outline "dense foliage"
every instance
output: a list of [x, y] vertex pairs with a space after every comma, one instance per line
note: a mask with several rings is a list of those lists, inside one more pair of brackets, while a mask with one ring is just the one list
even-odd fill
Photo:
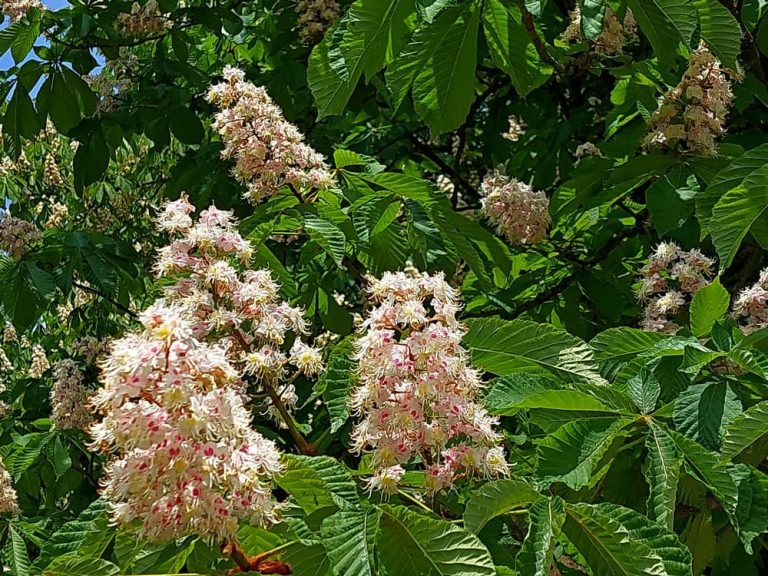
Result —
[[293, 573], [299, 576], [759, 575], [768, 571], [768, 23], [764, 0], [70, 0], [64, 8], [50, 9], [35, 0], [3, 0], [1, 113], [0, 214], [0, 574], [39, 575]]

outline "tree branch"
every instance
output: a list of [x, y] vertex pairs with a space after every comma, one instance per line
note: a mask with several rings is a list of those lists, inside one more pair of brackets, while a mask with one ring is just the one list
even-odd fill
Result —
[[111, 298], [98, 289], [81, 284], [73, 280], [72, 285], [81, 290], [98, 296], [135, 319], [139, 317], [134, 311]]
[[550, 54], [539, 36], [534, 23], [533, 16], [527, 9], [522, 2], [517, 2], [521, 11], [523, 25], [528, 32], [532, 42], [540, 58], [552, 66], [558, 73], [562, 73], [564, 70], [563, 66]]

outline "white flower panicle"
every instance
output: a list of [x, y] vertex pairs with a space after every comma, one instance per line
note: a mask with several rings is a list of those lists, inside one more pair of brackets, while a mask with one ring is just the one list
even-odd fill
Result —
[[734, 303], [733, 310], [733, 315], [737, 320], [742, 321], [741, 328], [746, 333], [750, 333], [768, 327], [768, 268], [761, 271], [758, 281], [751, 286], [742, 290], [739, 294]]
[[6, 469], [1, 458], [0, 459], [0, 514], [14, 514], [19, 511], [17, 494], [12, 484], [12, 480], [10, 475]]
[[[606, 5], [604, 17], [603, 30], [594, 43], [595, 50], [598, 54], [613, 55], [622, 54], [625, 46], [636, 37], [637, 24], [631, 10], [627, 10], [623, 21], [620, 21], [616, 14]], [[569, 14], [570, 19], [568, 27], [559, 37], [565, 42], [578, 42], [583, 40], [582, 27], [582, 16], [579, 4]]]
[[[191, 217], [194, 207], [184, 198], [166, 205], [158, 218], [158, 227], [173, 234], [174, 238], [170, 245], [160, 249], [156, 269], [160, 275], [174, 275], [178, 280], [165, 291], [168, 302], [178, 302], [191, 312], [193, 320], [192, 333], [198, 339], [214, 338], [227, 342], [230, 360], [242, 374], [255, 378], [263, 385], [273, 387], [287, 405], [297, 401], [292, 384], [280, 385], [293, 368], [292, 378], [301, 373], [311, 378], [323, 370], [320, 351], [303, 343], [299, 337], [307, 329], [302, 310], [279, 299], [279, 287], [268, 270], [239, 270], [239, 266], [250, 261], [252, 254], [251, 244], [238, 233], [232, 213], [218, 210], [213, 206], [202, 212], [195, 223]], [[265, 410], [283, 424], [273, 406], [269, 405]], [[288, 351], [286, 342], [295, 336], [293, 347]]]
[[[7, 355], [4, 349], [0, 347], [0, 378], [13, 371], [13, 365]], [[5, 392], [5, 386], [0, 379], [0, 393]]]
[[705, 156], [715, 156], [717, 152], [716, 147], [716, 139], [724, 133], [726, 117], [733, 99], [733, 95], [728, 77], [729, 73], [703, 44], [691, 53], [688, 66], [681, 81], [676, 87], [666, 94], [660, 106], [653, 114], [650, 121], [650, 132], [646, 137], [644, 142], [647, 147], [669, 146], [679, 143], [687, 150]]
[[50, 366], [47, 357], [45, 349], [38, 344], [33, 344], [31, 348], [31, 361], [28, 370], [28, 377], [37, 379], [42, 378], [45, 373], [49, 370]]
[[170, 27], [172, 23], [167, 17], [161, 14], [156, 0], [147, 0], [143, 5], [138, 2], [134, 2], [130, 12], [119, 14], [114, 23], [115, 29], [119, 34], [125, 37], [144, 37], [156, 34]]
[[2, 0], [2, 6], [1, 10], [3, 15], [8, 17], [13, 24], [23, 18], [31, 8], [43, 9], [42, 3], [38, 0]]
[[0, 213], [0, 251], [5, 251], [13, 258], [17, 260], [21, 258], [28, 252], [30, 248], [37, 244], [42, 240], [43, 234], [33, 223], [23, 219], [12, 216], [9, 212], [4, 211]]
[[640, 286], [637, 292], [639, 301], [646, 305], [641, 327], [646, 330], [668, 333], [675, 333], [680, 327], [674, 320], [684, 314], [688, 306], [690, 297], [710, 282], [714, 274], [714, 260], [705, 256], [697, 248], [686, 252], [673, 242], [661, 242], [655, 249], [649, 258], [648, 264], [641, 269]]
[[599, 148], [593, 143], [588, 141], [577, 146], [574, 155], [577, 160], [587, 156], [592, 156], [603, 157], [603, 154]]
[[546, 236], [550, 220], [549, 213], [549, 200], [543, 192], [535, 191], [528, 185], [495, 171], [486, 176], [481, 187], [483, 212], [490, 222], [495, 225], [499, 234], [504, 237], [513, 245], [535, 244], [542, 241]]
[[91, 391], [84, 384], [84, 377], [76, 362], [70, 359], [63, 359], [55, 363], [53, 367], [53, 384], [50, 394], [50, 399], [52, 411], [51, 418], [55, 428], [63, 430], [72, 429], [87, 430], [94, 420], [88, 407]]
[[222, 158], [235, 160], [234, 174], [237, 179], [248, 187], [246, 198], [252, 202], [257, 203], [273, 195], [283, 186], [291, 186], [299, 193], [311, 188], [324, 189], [332, 185], [333, 178], [322, 156], [303, 141], [303, 136], [297, 128], [285, 119], [280, 109], [272, 100], [265, 89], [244, 80], [244, 73], [239, 69], [228, 66], [223, 71], [224, 81], [210, 88], [207, 95], [208, 101], [220, 107], [212, 127], [218, 131], [225, 146], [222, 154]]
[[478, 372], [468, 365], [467, 354], [460, 344], [464, 329], [455, 317], [460, 305], [455, 292], [446, 282], [443, 275], [412, 274], [387, 272], [380, 280], [371, 279], [368, 291], [372, 302], [377, 303], [360, 327], [361, 334], [356, 344], [359, 384], [349, 399], [350, 409], [363, 419], [354, 427], [352, 435], [354, 449], [359, 452], [371, 451], [375, 472], [369, 483], [370, 488], [389, 494], [396, 490], [405, 466], [418, 460], [426, 467], [426, 488], [431, 493], [449, 488], [462, 476], [476, 474], [491, 477], [507, 474], [508, 468], [501, 445], [501, 436], [494, 430], [497, 420], [488, 415], [478, 402], [478, 393], [482, 387]]
[[235, 535], [239, 522], [266, 525], [279, 520], [280, 507], [271, 496], [271, 478], [281, 471], [280, 455], [274, 443], [264, 438], [250, 427], [251, 414], [246, 410], [237, 371], [229, 362], [224, 348], [202, 342], [195, 337], [193, 312], [178, 303], [169, 304], [160, 300], [140, 314], [143, 332], [131, 334], [113, 343], [110, 354], [103, 364], [102, 387], [93, 398], [93, 406], [104, 415], [103, 420], [92, 427], [93, 447], [113, 455], [103, 480], [103, 495], [110, 504], [112, 521], [119, 525], [141, 520], [143, 535], [153, 541], [161, 541], [196, 533], [210, 542], [226, 542]]
[[338, 20], [341, 10], [339, 4], [334, 0], [299, 0], [296, 10], [298, 14], [298, 26], [299, 34], [303, 41], [308, 44], [315, 44], [321, 41], [326, 31]]
[[6, 322], [3, 331], [3, 342], [6, 343], [16, 342], [18, 338], [17, 332], [14, 325], [10, 322]]
[[45, 223], [45, 228], [59, 228], [65, 225], [69, 216], [67, 205], [57, 202], [55, 202], [49, 207], [50, 213]]

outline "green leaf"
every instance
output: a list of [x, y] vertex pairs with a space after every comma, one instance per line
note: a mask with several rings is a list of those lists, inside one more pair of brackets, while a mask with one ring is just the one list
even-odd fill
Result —
[[311, 457], [295, 455], [284, 455], [288, 467], [276, 480], [278, 485], [293, 496], [299, 506], [308, 514], [325, 507], [334, 507], [344, 509], [356, 508], [359, 503], [356, 485], [349, 472], [343, 464], [328, 456]]
[[[464, 122], [474, 98], [474, 76], [477, 59], [477, 42], [480, 12], [480, 4], [473, 0], [453, 10], [447, 10], [427, 29], [436, 28], [424, 41], [426, 45], [423, 49], [434, 54], [414, 76], [412, 92], [415, 110], [428, 126], [432, 134], [439, 134], [456, 128]], [[434, 51], [428, 44], [439, 40], [439, 44]], [[414, 42], [418, 42], [418, 38], [414, 36]]]
[[504, 479], [486, 483], [471, 496], [467, 502], [463, 516], [465, 529], [477, 534], [492, 519], [534, 502], [539, 498], [539, 494], [527, 483], [519, 480]]
[[741, 185], [723, 195], [713, 208], [710, 229], [712, 240], [720, 259], [721, 271], [730, 266], [744, 238], [755, 223], [763, 217], [768, 209], [768, 165], [765, 165], [746, 177]]
[[379, 527], [378, 550], [379, 561], [388, 576], [495, 576], [496, 572], [492, 558], [480, 540], [470, 532], [448, 522], [425, 516], [402, 506], [381, 506], [382, 515]]
[[43, 573], [43, 576], [116, 576], [120, 573], [120, 569], [114, 564], [106, 560], [98, 558], [89, 558], [69, 557], [66, 556], [55, 559]]
[[41, 125], [40, 120], [27, 90], [21, 83], [17, 81], [13, 94], [8, 102], [2, 124], [5, 148], [12, 157], [17, 158], [20, 152], [20, 141], [22, 137], [30, 139], [34, 138], [40, 129]]
[[652, 368], [644, 365], [637, 374], [628, 380], [627, 385], [627, 393], [641, 412], [643, 414], [649, 414], [654, 411], [661, 391], [661, 385]]
[[518, 373], [493, 380], [483, 402], [491, 414], [506, 416], [513, 415], [521, 410], [544, 410], [570, 412], [592, 412], [598, 417], [604, 417], [610, 415], [633, 414], [634, 408], [631, 401], [621, 393], [606, 387], [585, 383], [571, 384], [536, 374]]
[[330, 355], [325, 369], [317, 382], [316, 389], [322, 396], [329, 413], [331, 421], [331, 433], [335, 433], [346, 421], [349, 415], [348, 408], [348, 400], [355, 381], [355, 363], [352, 359], [354, 348], [353, 339], [345, 338], [334, 347]]
[[605, 0], [579, 0], [579, 4], [581, 11], [581, 29], [585, 38], [594, 41], [599, 37], [603, 30], [606, 3]]
[[713, 53], [725, 66], [735, 69], [737, 65], [737, 59], [741, 50], [741, 29], [738, 22], [727, 8], [717, 0], [693, 0], [693, 4], [698, 12], [702, 38], [708, 47]]
[[310, 237], [320, 245], [333, 259], [338, 266], [342, 266], [342, 262], [346, 249], [346, 238], [344, 232], [335, 224], [321, 215], [313, 212], [304, 212], [302, 215], [305, 228]]
[[768, 437], [768, 400], [756, 404], [737, 416], [728, 423], [723, 439], [721, 452], [723, 459], [734, 460], [759, 442]]
[[709, 231], [713, 208], [722, 196], [729, 191], [736, 188], [748, 177], [756, 172], [768, 163], [768, 144], [764, 144], [744, 153], [719, 172], [711, 181], [706, 189], [695, 196], [696, 207], [696, 214], [699, 221], [702, 233], [701, 237], [704, 238]]
[[114, 533], [108, 529], [107, 510], [107, 503], [100, 499], [95, 501], [75, 519], [66, 523], [54, 533], [45, 543], [39, 555], [35, 560], [32, 569], [33, 574], [38, 574], [57, 558], [73, 555], [83, 555], [87, 552], [91, 555], [99, 556], [111, 541]]
[[599, 365], [601, 374], [607, 379], [612, 381], [625, 364], [640, 354], [648, 351], [660, 341], [665, 339], [666, 335], [656, 332], [650, 332], [628, 327], [620, 327], [606, 330], [593, 338], [588, 344], [594, 352], [595, 358]]
[[528, 532], [521, 548], [516, 557], [516, 565], [518, 573], [533, 576], [550, 576], [553, 552], [560, 532], [565, 519], [563, 501], [557, 497], [551, 498], [541, 498], [534, 503], [529, 512], [530, 520]]
[[654, 49], [655, 54], [663, 61], [671, 61], [677, 52], [678, 45], [681, 41], [686, 46], [690, 45], [692, 36], [698, 22], [696, 11], [689, 0], [628, 0], [628, 6], [632, 11], [642, 31], [646, 35]]
[[14, 576], [28, 576], [30, 573], [30, 563], [26, 545], [22, 537], [13, 525], [9, 523], [8, 528], [8, 539], [5, 546], [4, 553], [4, 561], [8, 566]]
[[323, 520], [320, 531], [335, 576], [369, 576], [375, 574], [374, 567], [374, 551], [379, 520], [381, 513], [376, 507], [370, 507], [366, 509], [350, 511], [340, 511]]
[[11, 54], [14, 60], [17, 64], [21, 63], [27, 56], [31, 50], [40, 33], [40, 22], [39, 19], [29, 23], [21, 23], [10, 46], [11, 50]]
[[564, 533], [585, 559], [594, 576], [658, 576], [667, 574], [661, 558], [647, 545], [634, 538], [632, 534], [618, 519], [613, 517], [612, 511], [604, 505], [592, 505], [579, 503], [565, 505], [566, 518], [562, 528]]
[[589, 483], [600, 461], [615, 440], [623, 434], [622, 430], [631, 420], [608, 417], [586, 420], [575, 420], [567, 423], [554, 432], [545, 437], [537, 447], [537, 459], [536, 476], [543, 483], [562, 482], [574, 490], [578, 490]]
[[483, 10], [483, 30], [494, 64], [508, 74], [515, 89], [522, 97], [543, 84], [550, 76], [553, 70], [549, 64], [542, 62], [528, 32], [523, 25], [521, 12], [517, 6], [506, 4], [501, 0], [490, 0], [485, 3]]
[[693, 384], [682, 392], [675, 401], [674, 418], [676, 429], [690, 438], [713, 450], [719, 446], [721, 437], [729, 423], [742, 411], [741, 403], [735, 393], [726, 381]]
[[185, 144], [198, 144], [203, 140], [205, 133], [203, 125], [197, 115], [190, 108], [180, 107], [172, 110], [170, 114], [170, 128], [178, 140]]
[[649, 486], [648, 507], [649, 516], [660, 524], [666, 526], [668, 530], [672, 530], [674, 523], [674, 514], [677, 496], [677, 489], [683, 458], [670, 437], [663, 432], [652, 419], [648, 425], [648, 430], [645, 443], [648, 459], [648, 463], [645, 472], [645, 477]]
[[73, 160], [74, 180], [76, 190], [81, 191], [87, 186], [101, 179], [108, 168], [109, 162], [109, 149], [100, 124], [96, 124], [79, 146]]
[[344, 112], [347, 103], [363, 73], [370, 79], [400, 48], [403, 36], [407, 33], [407, 17], [414, 9], [413, 0], [357, 0], [349, 9], [334, 31], [327, 34], [322, 42], [314, 48], [309, 60], [308, 83], [316, 102], [319, 118]]
[[715, 322], [723, 318], [727, 312], [730, 304], [730, 296], [727, 290], [722, 286], [718, 277], [711, 283], [697, 291], [692, 300], [690, 308], [690, 320], [692, 333], [699, 338], [709, 335]]
[[518, 319], [510, 321], [494, 318], [468, 319], [468, 332], [464, 339], [464, 344], [469, 348], [474, 365], [494, 374], [501, 375], [536, 370], [551, 372], [568, 381], [601, 381], [592, 350], [581, 340], [556, 327], [527, 320]]
[[620, 523], [629, 533], [632, 540], [646, 546], [661, 559], [664, 569], [664, 574], [670, 576], [690, 576], [692, 559], [689, 551], [680, 541], [678, 537], [672, 530], [652, 521], [643, 515], [631, 509], [610, 503], [598, 504], [600, 511]]

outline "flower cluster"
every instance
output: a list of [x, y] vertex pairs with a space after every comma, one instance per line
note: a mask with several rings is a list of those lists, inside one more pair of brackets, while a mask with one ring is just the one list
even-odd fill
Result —
[[108, 347], [106, 342], [88, 334], [75, 340], [72, 345], [72, 353], [83, 358], [86, 364], [94, 364], [101, 355], [106, 352]]
[[[240, 273], [235, 265], [248, 263], [252, 255], [252, 248], [236, 229], [233, 214], [211, 207], [202, 212], [195, 224], [190, 215], [195, 209], [183, 196], [179, 201], [169, 202], [158, 217], [159, 228], [176, 236], [170, 245], [160, 249], [156, 269], [159, 275], [177, 275], [178, 281], [166, 290], [166, 300], [180, 303], [190, 310], [194, 319], [193, 334], [198, 340], [210, 337], [226, 340], [231, 360], [241, 373], [257, 379], [272, 397], [272, 403], [265, 408], [268, 413], [277, 416], [274, 404], [277, 396], [285, 406], [294, 404], [297, 399], [292, 382], [300, 373], [313, 377], [322, 370], [322, 357], [320, 351], [305, 344], [297, 337], [288, 351], [284, 349], [291, 331], [297, 336], [307, 331], [302, 309], [279, 300], [279, 287], [267, 270], [250, 270]], [[290, 366], [296, 370], [287, 379]]]
[[[622, 54], [625, 46], [636, 36], [637, 25], [632, 10], [627, 10], [623, 21], [620, 21], [616, 14], [606, 5], [602, 32], [596, 39], [594, 45], [595, 50], [598, 54], [613, 55]], [[580, 6], [578, 4], [570, 13], [570, 21], [568, 26], [560, 38], [565, 42], [581, 41], [583, 37]]]
[[133, 3], [130, 13], [125, 13], [119, 14], [114, 23], [115, 29], [119, 34], [125, 37], [144, 37], [156, 34], [171, 26], [171, 21], [160, 13], [158, 4], [156, 0], [147, 0], [143, 6], [138, 2]]
[[88, 409], [88, 403], [90, 395], [90, 391], [84, 384], [83, 374], [75, 361], [68, 359], [63, 359], [55, 363], [53, 367], [53, 384], [50, 394], [50, 399], [52, 410], [51, 418], [55, 427], [62, 430], [71, 429], [77, 429], [86, 430], [94, 420]]
[[[0, 377], [13, 370], [13, 366], [4, 349], [0, 347]], [[0, 393], [5, 392], [5, 386], [0, 381]]]
[[646, 304], [642, 326], [644, 330], [672, 333], [676, 332], [680, 326], [673, 320], [684, 313], [690, 297], [709, 283], [714, 273], [714, 260], [707, 257], [697, 250], [683, 251], [677, 244], [663, 242], [658, 245], [641, 271], [640, 286], [637, 293], [640, 301]]
[[741, 291], [734, 303], [733, 310], [733, 314], [737, 319], [746, 321], [742, 326], [744, 332], [749, 333], [764, 328], [768, 327], [768, 268], [761, 271], [758, 282], [751, 286]]
[[650, 131], [645, 140], [645, 146], [667, 146], [679, 142], [692, 152], [706, 156], [716, 156], [716, 139], [725, 132], [725, 120], [733, 98], [730, 82], [726, 74], [730, 74], [703, 44], [690, 55], [688, 67], [680, 83], [665, 95], [663, 102], [650, 118]]
[[550, 220], [549, 215], [549, 200], [543, 192], [533, 190], [530, 186], [494, 171], [484, 178], [481, 189], [483, 212], [490, 222], [496, 226], [499, 234], [505, 237], [512, 245], [535, 244], [543, 240], [546, 236]]
[[1, 459], [0, 460], [0, 514], [8, 513], [11, 514], [18, 512], [18, 507], [17, 494], [12, 484], [12, 480]]
[[36, 244], [42, 240], [42, 233], [34, 223], [12, 216], [7, 210], [0, 213], [0, 251], [5, 251], [13, 258], [18, 260], [24, 256], [32, 246]]
[[113, 343], [110, 354], [103, 364], [102, 387], [93, 398], [93, 406], [105, 415], [103, 420], [92, 427], [93, 447], [115, 455], [106, 467], [103, 494], [110, 504], [112, 520], [119, 525], [141, 520], [144, 536], [153, 541], [161, 541], [195, 533], [211, 542], [227, 541], [233, 537], [241, 521], [265, 526], [279, 519], [280, 507], [271, 497], [271, 478], [281, 470], [280, 455], [275, 445], [250, 428], [250, 413], [245, 409], [241, 382], [223, 347], [202, 342], [195, 337], [193, 313], [180, 304], [160, 300], [140, 314], [143, 332], [130, 334]]
[[340, 7], [336, 0], [299, 0], [296, 10], [298, 14], [298, 24], [299, 34], [303, 41], [308, 44], [316, 44], [321, 40], [327, 30], [338, 20], [340, 13]]
[[587, 141], [577, 146], [574, 155], [577, 160], [588, 156], [592, 156], [603, 157], [601, 150], [595, 145], [591, 142]]
[[45, 228], [59, 228], [65, 225], [69, 216], [69, 212], [67, 206], [64, 204], [59, 202], [55, 202], [49, 206], [50, 213], [45, 222]]
[[18, 338], [18, 335], [14, 325], [10, 322], [6, 322], [3, 331], [3, 342], [6, 343], [16, 342]]
[[514, 115], [510, 115], [508, 118], [509, 127], [507, 131], [501, 134], [503, 138], [513, 142], [516, 142], [526, 133], [525, 124], [521, 122], [519, 118]]
[[137, 73], [139, 65], [137, 56], [125, 48], [120, 48], [118, 58], [108, 59], [98, 74], [86, 76], [84, 79], [98, 96], [99, 100], [96, 110], [101, 113], [112, 111], [119, 106], [121, 97], [133, 87], [133, 76]]
[[244, 80], [244, 74], [241, 70], [227, 66], [223, 71], [224, 82], [213, 86], [208, 90], [207, 99], [221, 108], [213, 124], [225, 144], [221, 157], [235, 160], [234, 176], [248, 186], [247, 197], [256, 204], [274, 194], [283, 186], [292, 186], [298, 193], [309, 188], [325, 189], [332, 184], [333, 178], [322, 156], [303, 141], [303, 136], [298, 129], [284, 118], [281, 110], [272, 100], [263, 87], [258, 87]]
[[388, 272], [379, 280], [370, 280], [369, 291], [371, 300], [377, 304], [362, 324], [355, 357], [358, 362], [359, 386], [353, 391], [349, 403], [352, 410], [363, 419], [353, 429], [352, 438], [354, 447], [359, 453], [370, 449], [375, 472], [368, 485], [387, 494], [395, 491], [406, 465], [419, 460], [426, 467], [426, 488], [431, 493], [451, 487], [458, 478], [472, 473], [492, 477], [507, 474], [508, 468], [500, 442], [501, 437], [494, 429], [495, 422], [476, 400], [482, 385], [478, 372], [468, 365], [466, 353], [460, 344], [464, 329], [455, 317], [460, 305], [455, 292], [440, 274], [435, 276]]
[[36, 379], [42, 378], [45, 373], [49, 370], [50, 366], [47, 358], [45, 349], [38, 344], [33, 344], [31, 348], [31, 361], [28, 370], [28, 377]]
[[8, 17], [12, 23], [21, 20], [31, 8], [43, 9], [42, 3], [38, 0], [2, 0], [2, 6], [1, 10], [3, 15]]

